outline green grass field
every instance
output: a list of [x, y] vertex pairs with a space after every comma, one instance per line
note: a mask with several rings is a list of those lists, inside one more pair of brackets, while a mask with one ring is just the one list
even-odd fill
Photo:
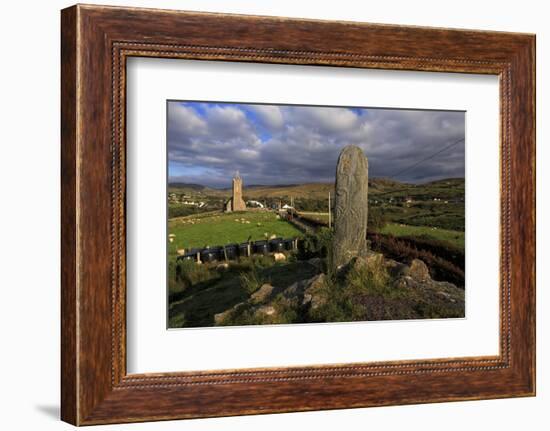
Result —
[[[386, 234], [390, 234], [397, 237], [401, 237], [405, 236], [412, 237], [418, 237], [426, 239], [431, 239], [448, 242], [460, 248], [464, 248], [465, 239], [464, 241], [465, 234], [461, 231], [424, 226], [418, 226], [396, 223], [389, 223], [379, 230], [379, 233]], [[307, 218], [308, 218], [320, 221], [321, 222], [328, 222], [328, 213], [304, 212], [299, 213]]]
[[254, 212], [220, 213], [196, 218], [192, 217], [170, 220], [168, 224], [168, 234], [175, 235], [173, 242], [169, 244], [169, 255], [175, 255], [177, 249], [199, 248], [207, 246], [215, 246], [245, 242], [250, 236], [252, 240], [264, 239], [273, 235], [286, 238], [301, 236], [301, 232], [284, 220], [278, 219], [275, 213], [266, 211]]
[[418, 237], [429, 239], [433, 239], [448, 242], [460, 248], [464, 248], [465, 240], [465, 236], [464, 232], [421, 226], [415, 226], [396, 224], [388, 224], [380, 230], [380, 233], [393, 235], [397, 237], [403, 236]]
[[316, 212], [300, 211], [299, 214], [306, 217], [306, 218], [310, 218], [321, 222], [328, 223], [329, 217], [329, 213], [327, 212]]

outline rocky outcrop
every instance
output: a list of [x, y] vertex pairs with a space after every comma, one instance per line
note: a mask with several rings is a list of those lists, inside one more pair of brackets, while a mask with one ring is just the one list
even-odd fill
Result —
[[215, 315], [214, 320], [216, 325], [222, 325], [230, 320], [235, 320], [241, 313], [247, 313], [247, 320], [261, 320], [268, 317], [276, 321], [278, 310], [281, 306], [285, 308], [303, 309], [307, 308], [316, 309], [326, 302], [326, 298], [323, 294], [323, 288], [325, 284], [326, 276], [323, 272], [309, 279], [296, 282], [285, 288], [277, 288], [268, 283], [264, 284], [257, 290], [251, 294], [248, 300], [237, 304], [231, 308]]
[[431, 277], [428, 269], [424, 262], [418, 259], [414, 259], [411, 264], [408, 270], [408, 275], [414, 280], [421, 283], [430, 281]]
[[257, 291], [252, 294], [249, 300], [250, 302], [255, 303], [260, 303], [266, 301], [272, 294], [274, 290], [274, 287], [270, 284], [265, 283]]
[[[299, 317], [299, 321], [317, 321], [317, 311], [332, 300], [331, 286], [339, 282], [344, 290], [349, 277], [353, 274], [356, 285], [360, 285], [359, 293], [351, 299], [365, 309], [364, 318], [355, 320], [377, 320], [440, 317], [459, 317], [464, 311], [464, 290], [448, 282], [432, 280], [429, 269], [422, 260], [416, 259], [408, 265], [386, 258], [381, 253], [369, 252], [365, 257], [356, 257], [338, 272], [338, 281], [332, 280], [324, 273], [320, 273], [308, 279], [296, 282], [286, 287], [276, 287], [268, 283], [264, 284], [246, 300], [223, 312], [215, 315], [216, 325], [235, 324], [244, 316], [247, 323], [280, 323], [281, 314], [291, 309]], [[369, 283], [375, 283], [383, 280], [384, 290], [371, 289]], [[309, 262], [315, 266], [322, 267], [322, 262]], [[358, 274], [365, 274], [364, 278], [357, 280]], [[364, 289], [360, 288], [364, 280]]]
[[302, 301], [302, 306], [309, 306], [310, 309], [314, 310], [325, 304], [327, 301], [327, 297], [323, 294], [326, 281], [326, 275], [322, 273], [307, 281], [304, 290]]

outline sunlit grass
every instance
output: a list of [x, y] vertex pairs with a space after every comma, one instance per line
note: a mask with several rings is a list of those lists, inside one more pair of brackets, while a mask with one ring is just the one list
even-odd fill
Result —
[[169, 245], [169, 254], [174, 255], [178, 249], [200, 248], [208, 246], [221, 246], [233, 243], [243, 243], [249, 238], [254, 241], [268, 238], [272, 236], [287, 238], [300, 236], [301, 232], [285, 220], [279, 219], [275, 213], [267, 211], [260, 212], [248, 212], [220, 213], [206, 217], [181, 219], [176, 221], [169, 221], [168, 228], [168, 234], [174, 234], [173, 240]]
[[383, 227], [380, 231], [380, 233], [393, 235], [397, 237], [404, 236], [419, 237], [428, 239], [432, 239], [449, 242], [458, 247], [464, 248], [465, 240], [465, 233], [463, 232], [423, 226], [415, 226], [390, 223]]

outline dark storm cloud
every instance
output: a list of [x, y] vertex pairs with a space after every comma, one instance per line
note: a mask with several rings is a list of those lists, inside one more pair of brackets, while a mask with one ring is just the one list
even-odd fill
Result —
[[192, 182], [215, 187], [227, 187], [235, 171], [239, 170], [247, 184], [291, 184], [309, 182], [328, 182], [334, 180], [335, 167], [339, 152], [345, 145], [352, 144], [360, 146], [368, 157], [370, 177], [391, 177], [401, 181], [422, 182], [451, 177], [464, 177], [464, 141], [459, 141], [465, 137], [465, 116], [463, 112], [398, 110], [366, 108], [358, 109], [316, 107], [169, 102], [168, 111], [168, 141], [170, 181]]

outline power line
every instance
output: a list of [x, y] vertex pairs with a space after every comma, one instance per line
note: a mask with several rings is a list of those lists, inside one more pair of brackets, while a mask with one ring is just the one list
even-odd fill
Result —
[[389, 176], [390, 177], [397, 177], [426, 161], [431, 159], [443, 152], [457, 145], [465, 140], [466, 139], [462, 138], [454, 142], [433, 154], [419, 161], [400, 171], [396, 173]]

